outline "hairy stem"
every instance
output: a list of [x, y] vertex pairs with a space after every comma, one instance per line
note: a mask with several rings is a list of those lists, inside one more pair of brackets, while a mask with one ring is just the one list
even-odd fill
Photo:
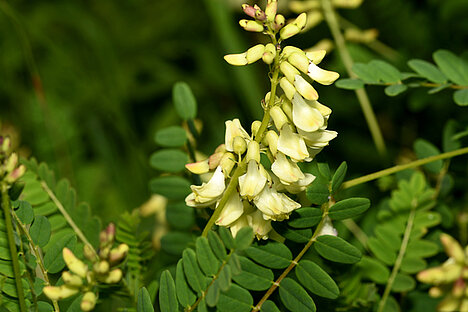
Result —
[[[321, 0], [324, 15], [340, 54], [340, 56], [348, 74], [352, 78], [358, 78], [352, 71], [353, 61], [349, 52], [346, 46], [344, 38], [341, 32], [340, 27], [330, 0]], [[355, 90], [355, 92], [364, 115], [373, 139], [375, 145], [381, 157], [386, 156], [386, 148], [384, 140], [374, 112], [367, 94], [364, 88]]]
[[[36, 258], [36, 262], [38, 265], [43, 277], [45, 286], [49, 286], [51, 285], [48, 277], [47, 271], [44, 266], [42, 256], [39, 250], [39, 247], [33, 242], [32, 238], [29, 233], [28, 229], [26, 227], [21, 221], [14, 211], [12, 214], [16, 222], [23, 233], [26, 237], [29, 243], [30, 247]], [[53, 304], [55, 311], [60, 311], [59, 308], [57, 300], [51, 300]]]
[[421, 159], [407, 164], [399, 165], [389, 168], [370, 174], [354, 179], [346, 181], [342, 184], [342, 188], [344, 189], [348, 188], [364, 183], [389, 175], [393, 174], [400, 171], [421, 166], [434, 161], [450, 158], [464, 154], [468, 154], [468, 147], [460, 149]]
[[75, 223], [62, 204], [57, 198], [45, 181], [42, 181], [41, 184], [42, 188], [46, 191], [50, 198], [54, 203], [57, 207], [61, 214], [63, 215], [67, 222], [74, 231], [76, 234], [85, 245], [88, 245], [92, 251], [96, 259], [100, 259], [99, 258], [94, 248], [87, 239], [81, 230]]
[[221, 272], [225, 266], [228, 262], [230, 258], [234, 251], [235, 250], [231, 250], [223, 262], [218, 271], [209, 284], [205, 290], [202, 294], [196, 301], [196, 302], [185, 311], [190, 312], [195, 310], [195, 309], [201, 301], [205, 298], [207, 293], [209, 289], [214, 283], [219, 276]]
[[22, 277], [20, 273], [19, 260], [15, 242], [11, 214], [10, 199], [8, 193], [8, 185], [3, 181], [0, 185], [1, 189], [2, 205], [4, 216], [7, 233], [8, 243], [10, 251], [11, 259], [13, 267], [14, 277], [15, 282], [17, 291], [17, 296], [21, 312], [25, 312], [27, 311], [24, 292], [22, 282]]
[[298, 255], [292, 260], [290, 264], [282, 273], [270, 287], [254, 308], [250, 311], [254, 312], [259, 311], [264, 303], [274, 292], [280, 285], [281, 282], [289, 273], [299, 262], [304, 255], [316, 240], [324, 225], [325, 218], [328, 214], [328, 211], [332, 204], [331, 202], [322, 205], [322, 218], [315, 231], [310, 239]]
[[390, 276], [388, 280], [383, 294], [381, 299], [379, 303], [377, 312], [382, 312], [384, 309], [386, 301], [389, 295], [394, 282], [396, 277], [398, 273], [405, 254], [407, 249], [411, 231], [413, 226], [417, 206], [418, 206], [417, 202], [413, 202], [409, 216], [401, 245], [399, 251], [397, 258], [394, 265]]

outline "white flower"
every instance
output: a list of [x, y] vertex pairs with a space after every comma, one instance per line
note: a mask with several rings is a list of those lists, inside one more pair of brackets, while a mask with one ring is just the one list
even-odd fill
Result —
[[246, 216], [249, 225], [253, 230], [254, 234], [256, 235], [258, 239], [266, 239], [268, 238], [268, 234], [271, 230], [272, 229], [271, 222], [270, 220], [265, 220], [261, 211], [260, 210], [256, 210], [256, 211]]
[[250, 138], [248, 134], [245, 130], [240, 123], [239, 119], [234, 119], [233, 121], [229, 120], [225, 122], [226, 127], [225, 138], [225, 146], [227, 151], [233, 152], [233, 142], [235, 137], [239, 136], [247, 140], [248, 141], [250, 141]]
[[259, 169], [259, 166], [255, 160], [250, 160], [248, 164], [247, 173], [239, 177], [240, 195], [250, 200], [252, 199], [260, 193], [266, 184], [267, 178], [262, 175]]
[[298, 134], [293, 132], [289, 125], [286, 125], [281, 129], [277, 145], [277, 150], [289, 156], [296, 161], [301, 161], [305, 159], [309, 156], [306, 145], [303, 138]]
[[331, 219], [330, 220], [329, 216], [326, 216], [322, 227], [320, 231], [317, 236], [327, 235], [338, 236], [338, 232], [337, 231], [333, 226]]
[[233, 192], [230, 196], [225, 205], [222, 211], [220, 216], [216, 222], [216, 225], [227, 226], [237, 220], [243, 213], [244, 208], [242, 201], [237, 192]]
[[230, 226], [231, 233], [234, 238], [240, 229], [244, 227], [249, 226], [248, 221], [246, 216], [241, 216], [233, 223]]
[[327, 130], [318, 130], [313, 132], [309, 132], [301, 131], [301, 129], [298, 130], [299, 133], [304, 139], [308, 147], [314, 148], [317, 149], [322, 148], [328, 145], [331, 140], [335, 138], [339, 134], [335, 131]]
[[307, 132], [312, 132], [317, 130], [324, 125], [324, 118], [320, 111], [307, 103], [312, 101], [309, 101], [306, 102], [302, 96], [298, 93], [295, 93], [292, 101], [293, 107], [293, 121], [296, 126], [300, 129]]
[[317, 100], [319, 96], [317, 92], [312, 86], [309, 82], [308, 82], [299, 74], [295, 76], [294, 82], [294, 86], [299, 93], [307, 99], [312, 100]]
[[254, 199], [254, 203], [259, 210], [263, 213], [263, 218], [266, 220], [276, 220], [280, 221], [286, 219], [292, 211], [302, 206], [285, 195], [277, 192], [273, 185], [273, 187], [265, 187], [261, 193]]
[[218, 166], [215, 171], [213, 175], [208, 183], [204, 183], [200, 186], [191, 185], [192, 193], [187, 196], [185, 200], [187, 205], [193, 207], [204, 207], [208, 206], [212, 204], [221, 196], [225, 189], [225, 178], [221, 166]]
[[316, 177], [313, 175], [308, 173], [304, 173], [304, 178], [288, 185], [285, 185], [285, 189], [290, 193], [295, 194], [299, 193], [303, 191], [314, 181]]
[[296, 163], [290, 160], [282, 153], [277, 153], [276, 158], [274, 162], [271, 167], [272, 172], [280, 179], [281, 183], [287, 185], [297, 182], [305, 177], [301, 170]]
[[329, 71], [322, 69], [316, 65], [312, 62], [309, 64], [308, 71], [308, 76], [319, 83], [324, 85], [328, 85], [332, 84], [335, 80], [339, 78], [339, 74], [337, 72]]

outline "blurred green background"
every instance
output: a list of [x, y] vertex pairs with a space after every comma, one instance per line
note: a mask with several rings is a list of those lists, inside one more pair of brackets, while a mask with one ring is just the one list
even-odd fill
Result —
[[[223, 140], [224, 120], [239, 117], [246, 128], [252, 120], [261, 118], [260, 100], [269, 87], [266, 65], [258, 64], [243, 68], [234, 68], [224, 63], [222, 56], [229, 53], [239, 53], [258, 42], [265, 42], [261, 35], [243, 32], [236, 22], [242, 17], [239, 1], [215, 0], [193, 1], [185, 0], [13, 1], [0, 0], [0, 117], [5, 131], [17, 136], [23, 156], [33, 156], [48, 163], [60, 177], [67, 177], [77, 189], [80, 199], [90, 203], [94, 211], [106, 222], [117, 218], [118, 213], [135, 208], [149, 198], [148, 179], [158, 173], [148, 166], [148, 156], [157, 148], [153, 139], [155, 130], [180, 122], [171, 104], [171, 90], [174, 83], [183, 79], [191, 86], [198, 101], [199, 116], [204, 125], [199, 149], [208, 155]], [[369, 173], [394, 163], [396, 158], [407, 157], [415, 138], [422, 137], [440, 146], [443, 124], [451, 118], [467, 124], [466, 109], [453, 104], [450, 92], [442, 92], [434, 96], [426, 95], [427, 90], [410, 91], [395, 98], [386, 97], [380, 87], [369, 87], [368, 91], [389, 149], [389, 158], [383, 161], [377, 154], [354, 93], [332, 87], [317, 86], [322, 102], [334, 110], [328, 127], [341, 135], [318, 157], [334, 166], [347, 159], [351, 176]], [[410, 58], [419, 58], [431, 61], [432, 52], [442, 47], [462, 56], [468, 41], [468, 0], [367, 0], [356, 10], [340, 10], [340, 14], [363, 29], [376, 28], [379, 32], [379, 40], [397, 51], [397, 58], [387, 59], [363, 45], [350, 42], [349, 47], [355, 60], [365, 62], [375, 58], [385, 59], [401, 69], [407, 69], [406, 61]], [[313, 29], [290, 40], [289, 44], [306, 48], [331, 35], [324, 22]], [[321, 66], [338, 71], [343, 77], [347, 76], [336, 52], [332, 50]], [[287, 1], [280, 0], [287, 16], [294, 17], [287, 10]]]

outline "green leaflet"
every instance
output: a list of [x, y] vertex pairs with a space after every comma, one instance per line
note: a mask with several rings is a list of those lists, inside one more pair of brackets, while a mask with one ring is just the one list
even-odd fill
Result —
[[196, 241], [196, 253], [199, 266], [206, 275], [211, 276], [215, 275], [218, 271], [220, 264], [209, 245], [208, 239], [204, 237], [198, 237]]
[[269, 300], [268, 300], [263, 303], [263, 304], [260, 311], [263, 312], [280, 312], [280, 311], [273, 301]]
[[242, 228], [238, 231], [234, 240], [235, 240], [235, 248], [238, 250], [243, 250], [249, 247], [251, 244], [254, 238], [254, 234], [251, 227], [245, 227], [243, 228]]
[[344, 160], [344, 162], [342, 162], [335, 172], [332, 178], [331, 185], [332, 193], [335, 194], [339, 189], [346, 175], [347, 169], [347, 164]]
[[196, 300], [196, 296], [188, 286], [183, 267], [182, 259], [180, 259], [177, 264], [176, 273], [176, 278], [175, 282], [177, 297], [179, 301], [179, 302], [184, 308], [187, 307], [191, 306]]
[[387, 96], [396, 96], [406, 91], [409, 88], [404, 84], [400, 84], [402, 83], [398, 84], [391, 85], [385, 88], [384, 91]]
[[350, 90], [354, 90], [359, 89], [364, 87], [364, 83], [360, 79], [344, 78], [342, 79], [340, 79], [335, 82], [335, 86], [339, 88]]
[[218, 228], [218, 233], [227, 249], [234, 249], [235, 247], [235, 241], [230, 231], [225, 227], [222, 226]]
[[[427, 141], [422, 139], [419, 139], [415, 141], [414, 145], [414, 149], [416, 154], [420, 159], [432, 156], [439, 155], [440, 153], [439, 149], [436, 147], [431, 143]], [[424, 165], [425, 170], [426, 169], [432, 173], [439, 173], [443, 166], [443, 162], [442, 160], [438, 160]]]
[[401, 273], [397, 273], [396, 277], [392, 286], [392, 291], [397, 292], [407, 292], [414, 289], [416, 285], [416, 281], [410, 276], [406, 274]]
[[292, 259], [292, 254], [290, 250], [283, 244], [276, 242], [269, 242], [264, 245], [260, 245], [252, 246], [246, 249], [245, 252], [249, 257], [258, 263], [270, 268], [278, 269], [282, 269], [288, 267]]
[[310, 228], [314, 226], [319, 223], [322, 218], [322, 213], [321, 209], [317, 208], [307, 207], [303, 207], [293, 211], [290, 218], [287, 222], [288, 225], [295, 228]]
[[454, 102], [460, 106], [467, 106], [468, 104], [468, 89], [464, 89], [462, 90], [458, 90], [453, 93], [453, 96]]
[[322, 235], [324, 236], [319, 236], [313, 246], [314, 246], [317, 252], [323, 257], [329, 260], [342, 263], [355, 263], [359, 261], [361, 257], [361, 252], [355, 247], [344, 240], [338, 237], [329, 235]]
[[[218, 302], [220, 294], [220, 288], [219, 288], [217, 280], [215, 280], [211, 285], [206, 293], [205, 299], [206, 303], [209, 307], [215, 307]], [[211, 279], [207, 279], [207, 283], [209, 283]]]
[[432, 82], [441, 84], [446, 82], [447, 81], [447, 77], [434, 65], [426, 61], [417, 59], [413, 59], [409, 61], [408, 62], [408, 66], [421, 76], [427, 79]]
[[20, 200], [18, 209], [16, 210], [16, 214], [23, 224], [27, 225], [32, 223], [34, 219], [34, 214], [32, 206], [28, 202]]
[[154, 168], [162, 171], [176, 173], [184, 170], [186, 165], [189, 161], [187, 154], [180, 150], [176, 149], [163, 149], [153, 153], [150, 158], [150, 165]]
[[160, 176], [162, 177], [153, 178], [149, 183], [149, 187], [152, 193], [156, 194], [160, 194], [167, 197], [169, 199], [184, 199], [190, 192], [190, 187], [191, 183], [186, 179], [182, 177], [176, 176]]
[[378, 260], [371, 258], [367, 256], [363, 256], [360, 262], [357, 264], [360, 268], [363, 276], [379, 284], [385, 284], [390, 276], [390, 272], [388, 268]]
[[40, 247], [43, 247], [49, 242], [51, 233], [51, 226], [49, 220], [44, 216], [39, 215], [35, 217], [34, 221], [29, 230], [29, 233], [34, 243]]
[[48, 249], [44, 257], [44, 265], [49, 273], [57, 273], [61, 271], [65, 267], [65, 263], [62, 256], [62, 250], [66, 247], [73, 251], [75, 247], [77, 241], [77, 237], [73, 232], [62, 237], [53, 245]]
[[297, 243], [306, 243], [309, 241], [313, 234], [311, 229], [310, 228], [304, 229], [295, 229], [288, 226], [283, 222], [272, 222], [272, 226], [274, 230], [278, 232], [279, 234], [287, 239]]
[[175, 255], [181, 255], [183, 251], [189, 243], [193, 242], [193, 237], [191, 234], [184, 232], [170, 232], [161, 238], [161, 246], [163, 250], [170, 254]]
[[197, 262], [196, 253], [191, 249], [185, 249], [182, 254], [183, 264], [184, 271], [187, 277], [187, 281], [193, 290], [200, 294], [205, 288], [205, 279], [201, 271]]
[[167, 205], [166, 212], [166, 218], [169, 224], [174, 228], [180, 230], [187, 230], [191, 228], [195, 223], [194, 209], [190, 207], [186, 206], [185, 202], [178, 202], [176, 203], [171, 203]]
[[167, 270], [162, 273], [160, 280], [159, 303], [161, 312], [171, 312], [178, 311], [178, 304], [176, 296], [175, 284], [170, 272]]
[[274, 281], [274, 276], [272, 271], [268, 269], [261, 267], [245, 257], [239, 257], [240, 262], [242, 270], [240, 274], [233, 276], [233, 280], [238, 284], [243, 287], [250, 290], [255, 290], [259, 291], [268, 289]]
[[159, 145], [165, 147], [179, 147], [184, 145], [187, 139], [186, 131], [182, 127], [178, 126], [171, 126], [157, 131], [154, 137], [155, 142]]
[[188, 84], [184, 82], [178, 82], [174, 84], [173, 91], [173, 99], [176, 110], [179, 116], [185, 120], [192, 119], [196, 118], [197, 110], [197, 105], [196, 100]]
[[329, 194], [330, 196], [329, 190], [327, 185], [328, 183], [324, 181], [325, 180], [318, 177], [311, 183], [311, 185], [307, 187], [306, 192], [307, 197], [313, 204], [320, 205], [328, 201]]
[[225, 312], [230, 312], [234, 311], [239, 312], [250, 311], [253, 306], [253, 299], [249, 292], [235, 284], [232, 284], [228, 291], [222, 292], [220, 294], [218, 303], [217, 307], [218, 311]]
[[468, 86], [468, 64], [462, 59], [455, 55], [451, 52], [446, 50], [439, 50], [433, 53], [434, 60], [440, 69], [450, 80], [456, 84], [463, 86]]
[[221, 239], [220, 238], [216, 232], [210, 231], [209, 231], [207, 236], [211, 248], [214, 253], [219, 260], [223, 261], [226, 257], [227, 256], [226, 251]]
[[301, 284], [307, 288], [311, 292], [315, 294], [326, 298], [333, 299], [337, 298], [340, 292], [338, 287], [332, 278], [319, 266], [315, 263], [311, 261], [307, 260], [301, 260], [296, 267], [295, 272], [297, 277]]
[[329, 217], [333, 220], [341, 220], [354, 217], [366, 211], [370, 206], [370, 201], [366, 198], [350, 198], [338, 202], [329, 208]]
[[154, 312], [154, 309], [148, 292], [146, 288], [142, 287], [138, 292], [137, 299], [137, 312]]
[[282, 281], [279, 288], [279, 292], [281, 300], [288, 309], [293, 312], [301, 312], [310, 311], [315, 312], [316, 308], [315, 304], [311, 297], [308, 294], [297, 282], [290, 278], [286, 277]]

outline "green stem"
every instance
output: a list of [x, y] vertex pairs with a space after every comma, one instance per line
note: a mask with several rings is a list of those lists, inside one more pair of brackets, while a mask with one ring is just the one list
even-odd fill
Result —
[[[245, 159], [240, 160], [237, 167], [234, 172], [228, 185], [218, 205], [205, 227], [202, 233], [202, 237], [206, 237], [209, 231], [215, 223], [215, 222], [219, 217], [221, 213], [231, 194], [236, 191], [238, 184], [238, 179], [245, 171], [246, 163]], [[273, 68], [273, 74], [271, 80], [271, 85], [270, 100], [267, 107], [264, 111], [264, 115], [260, 126], [255, 137], [255, 141], [259, 143], [262, 140], [263, 136], [267, 129], [270, 118], [269, 108], [273, 106], [275, 101], [276, 93], [276, 88], [278, 83], [279, 71], [279, 54], [277, 53], [275, 57]]]
[[454, 151], [443, 153], [438, 155], [432, 156], [415, 161], [407, 164], [399, 165], [389, 168], [367, 175], [354, 179], [347, 181], [342, 184], [342, 188], [345, 189], [364, 183], [389, 175], [393, 174], [397, 172], [416, 167], [421, 166], [434, 161], [450, 158], [464, 154], [468, 154], [468, 146]]
[[21, 312], [26, 312], [27, 310], [22, 282], [22, 278], [20, 272], [19, 264], [19, 260], [15, 243], [11, 215], [10, 199], [8, 193], [8, 185], [3, 181], [0, 185], [1, 189], [2, 205], [5, 221], [7, 233], [8, 243], [10, 251], [17, 292], [18, 300]]
[[[321, 0], [323, 10], [325, 19], [326, 20], [338, 49], [342, 60], [348, 74], [352, 78], [358, 78], [352, 71], [353, 61], [349, 52], [346, 46], [345, 40], [341, 32], [339, 24], [330, 0]], [[384, 140], [374, 112], [367, 94], [364, 88], [355, 90], [355, 92], [364, 115], [377, 150], [382, 157], [386, 155], [386, 148]]]
[[218, 271], [209, 284], [205, 290], [200, 297], [199, 296], [195, 303], [186, 310], [188, 312], [194, 311], [194, 310], [198, 305], [206, 296], [207, 293], [209, 289], [214, 283], [219, 276], [221, 272], [225, 266], [228, 262], [230, 258], [234, 251], [235, 250], [231, 250], [224, 261], [223, 262]]
[[50, 198], [54, 203], [57, 207], [60, 212], [64, 217], [67, 222], [74, 231], [76, 234], [84, 244], [88, 246], [93, 253], [96, 259], [100, 259], [99, 258], [94, 248], [87, 239], [81, 230], [75, 223], [62, 204], [57, 198], [55, 195], [45, 182], [46, 181], [42, 181], [41, 184], [42, 188], [46, 191]]
[[290, 264], [282, 273], [270, 287], [254, 308], [250, 311], [255, 312], [259, 311], [264, 303], [273, 293], [280, 285], [281, 282], [289, 273], [299, 262], [304, 255], [316, 240], [320, 233], [324, 225], [325, 218], [328, 214], [329, 209], [333, 203], [332, 198], [330, 201], [322, 206], [323, 211], [322, 212], [322, 218], [309, 241], [307, 243], [297, 256], [292, 260]]
[[419, 205], [415, 201], [412, 205], [411, 211], [409, 215], [407, 224], [397, 258], [394, 265], [390, 276], [388, 280], [383, 294], [381, 299], [379, 303], [377, 312], [382, 312], [384, 309], [386, 301], [389, 295], [394, 282], [397, 275], [399, 271], [404, 255], [405, 255], [414, 221], [417, 206]]
[[[39, 247], [35, 244], [26, 227], [21, 221], [14, 211], [13, 210], [12, 214], [16, 222], [27, 239], [29, 243], [30, 247], [34, 254], [36, 258], [36, 261], [42, 274], [42, 276], [44, 280], [45, 286], [47, 286], [51, 285], [48, 276], [47, 271], [44, 266], [42, 256], [39, 250]], [[59, 312], [59, 308], [57, 300], [51, 300], [53, 304], [55, 311]]]

